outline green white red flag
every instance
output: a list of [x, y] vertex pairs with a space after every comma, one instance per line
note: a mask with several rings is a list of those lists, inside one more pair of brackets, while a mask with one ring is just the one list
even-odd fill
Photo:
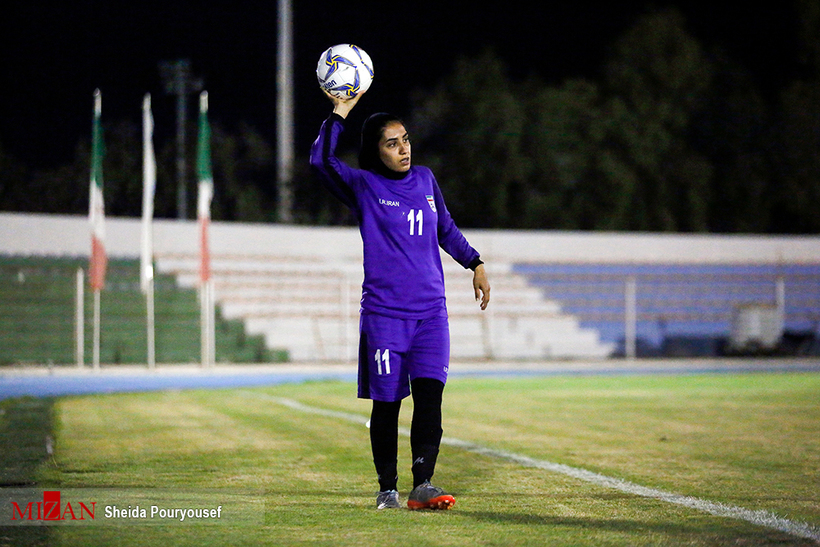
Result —
[[210, 211], [213, 194], [213, 182], [211, 166], [210, 137], [210, 129], [207, 116], [208, 110], [208, 97], [207, 92], [201, 92], [200, 99], [199, 130], [197, 152], [197, 169], [199, 182], [198, 187], [197, 212], [200, 231], [200, 254], [201, 258], [200, 265], [200, 280], [203, 285], [209, 281], [211, 273], [210, 262], [209, 239], [208, 233], [210, 221]]
[[89, 271], [90, 284], [93, 290], [100, 291], [104, 286], [108, 258], [105, 247], [105, 220], [103, 192], [103, 171], [102, 166], [104, 150], [102, 130], [100, 121], [101, 115], [101, 94], [99, 90], [95, 90], [94, 97], [94, 112], [92, 128], [92, 153], [90, 175], [89, 210], [89, 216], [92, 244]]

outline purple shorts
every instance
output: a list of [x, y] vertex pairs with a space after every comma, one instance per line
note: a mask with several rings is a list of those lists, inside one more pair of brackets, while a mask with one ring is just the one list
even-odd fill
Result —
[[446, 384], [450, 352], [450, 339], [448, 317], [444, 315], [421, 320], [410, 320], [388, 317], [363, 311], [360, 318], [360, 338], [358, 384], [358, 397], [387, 402], [398, 401], [410, 395], [410, 381], [420, 377], [437, 379]]

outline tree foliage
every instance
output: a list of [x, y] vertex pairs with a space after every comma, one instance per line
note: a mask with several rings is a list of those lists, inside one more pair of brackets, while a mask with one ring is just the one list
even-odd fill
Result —
[[687, 143], [692, 120], [710, 83], [710, 70], [697, 42], [685, 33], [682, 18], [674, 11], [654, 13], [645, 17], [619, 41], [607, 66], [604, 86], [583, 80], [569, 80], [559, 87], [546, 87], [532, 81], [516, 87], [505, 79], [503, 65], [494, 53], [459, 61], [452, 75], [435, 92], [421, 98], [414, 127], [424, 147], [431, 149], [432, 163], [449, 202], [458, 221], [469, 226], [495, 226], [525, 228], [612, 229], [678, 231], [706, 230], [712, 168], [708, 161]]
[[778, 184], [774, 193], [771, 230], [778, 232], [820, 233], [820, 217], [815, 213], [820, 200], [820, 116], [820, 4], [811, 0], [802, 0], [798, 2], [801, 25], [801, 75], [783, 91], [778, 109], [777, 144], [775, 162]]
[[413, 150], [434, 170], [447, 197], [448, 210], [463, 224], [478, 227], [508, 226], [515, 223], [514, 206], [520, 195], [520, 188], [529, 168], [521, 150], [521, 134], [524, 124], [524, 109], [505, 74], [503, 64], [494, 53], [486, 51], [476, 58], [463, 58], [457, 61], [454, 71], [431, 93], [425, 97], [411, 119], [411, 134], [421, 144]]
[[[454, 216], [461, 225], [479, 227], [700, 232], [819, 232], [820, 224], [811, 211], [820, 198], [820, 87], [814, 70], [784, 91], [781, 103], [774, 108], [768, 106], [746, 72], [719, 51], [708, 51], [687, 31], [685, 19], [674, 8], [647, 13], [615, 42], [599, 82], [573, 78], [553, 87], [531, 80], [518, 84], [507, 80], [502, 60], [492, 52], [458, 62], [453, 72], [435, 91], [418, 97], [413, 129], [424, 161], [434, 168]], [[803, 33], [807, 60], [820, 58], [816, 4], [805, 0]]]
[[[214, 124], [212, 133], [213, 169], [215, 190], [212, 205], [212, 218], [216, 220], [239, 220], [253, 222], [274, 220], [273, 173], [274, 161], [272, 148], [259, 133], [247, 124], [242, 124], [236, 134], [228, 132], [218, 124]], [[90, 159], [90, 142], [83, 140], [77, 145], [74, 162], [53, 170], [29, 173], [0, 151], [0, 167], [4, 173], [0, 180], [0, 205], [3, 210], [71, 214], [86, 214], [88, 210]], [[106, 213], [115, 216], [140, 216], [142, 208], [143, 176], [141, 128], [132, 121], [122, 120], [104, 126], [105, 152], [103, 163], [104, 194]], [[159, 218], [177, 218], [176, 143], [169, 142], [157, 150], [157, 181], [154, 205], [155, 216]], [[188, 214], [192, 219], [195, 214], [196, 187], [195, 144], [196, 132], [189, 130], [190, 141], [186, 150]]]
[[[597, 78], [572, 78], [550, 86], [533, 77], [512, 81], [500, 56], [491, 49], [458, 59], [449, 74], [433, 88], [415, 94], [408, 126], [414, 143], [414, 162], [432, 167], [451, 212], [459, 226], [485, 228], [709, 232], [820, 233], [820, 218], [813, 212], [820, 200], [820, 17], [820, 5], [814, 0], [794, 0], [797, 44], [794, 75], [781, 89], [761, 91], [751, 74], [717, 46], [701, 44], [687, 29], [687, 22], [675, 8], [647, 12], [614, 42]], [[276, 199], [274, 149], [251, 125], [243, 124], [231, 132], [214, 123], [212, 147], [215, 191], [212, 214], [216, 220], [275, 221]], [[67, 213], [87, 213], [89, 142], [79, 143], [74, 163], [51, 171], [29, 171], [0, 150], [0, 208], [4, 210]], [[107, 210], [116, 215], [139, 216], [141, 201], [141, 148], [139, 128], [124, 121], [106, 126], [105, 195]], [[313, 179], [303, 158], [296, 160], [293, 193], [296, 223], [352, 224], [349, 212]], [[157, 217], [176, 217], [175, 148], [170, 142], [158, 153]], [[194, 142], [189, 143], [189, 212], [195, 199]]]

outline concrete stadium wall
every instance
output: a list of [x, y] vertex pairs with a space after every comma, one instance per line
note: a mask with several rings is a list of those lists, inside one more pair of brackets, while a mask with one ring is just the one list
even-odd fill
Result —
[[[719, 235], [530, 231], [464, 230], [465, 235], [488, 263], [507, 264], [519, 262], [615, 262], [728, 263], [732, 262], [785, 263], [820, 262], [820, 236], [800, 236]], [[211, 247], [213, 255], [272, 255], [359, 262], [361, 258], [361, 244], [357, 228], [292, 226], [212, 222]], [[90, 250], [90, 230], [87, 218], [83, 216], [0, 213], [0, 254], [34, 255], [87, 256]], [[198, 253], [199, 238], [196, 222], [160, 219], [153, 222], [154, 250], [158, 255]], [[141, 223], [139, 218], [107, 217], [106, 222], [106, 246], [110, 257], [138, 257], [140, 250]]]
[[[465, 230], [466, 237], [485, 259], [495, 298], [487, 313], [477, 313], [468, 272], [447, 257], [443, 257], [451, 330], [451, 355], [455, 358], [593, 358], [611, 355], [618, 340], [603, 339], [601, 328], [585, 323], [518, 272], [523, 264], [580, 265], [630, 264], [642, 265], [783, 264], [820, 264], [820, 237], [804, 236], [707, 235], [533, 231]], [[286, 349], [293, 360], [353, 360], [357, 357], [358, 301], [360, 296], [362, 252], [358, 228], [292, 226], [213, 222], [211, 229], [212, 268], [218, 301], [225, 316], [243, 320], [249, 333], [263, 335], [269, 348]], [[90, 251], [90, 226], [86, 216], [0, 213], [0, 254], [15, 255], [87, 257]], [[159, 272], [174, 275], [182, 287], [198, 285], [199, 230], [196, 221], [160, 220], [153, 221], [154, 255]], [[138, 259], [140, 251], [141, 219], [108, 217], [105, 222], [107, 251], [110, 257]]]

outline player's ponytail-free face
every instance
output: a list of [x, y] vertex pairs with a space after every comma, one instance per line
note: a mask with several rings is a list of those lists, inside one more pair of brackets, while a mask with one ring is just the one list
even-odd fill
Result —
[[389, 178], [402, 178], [410, 168], [410, 149], [409, 138], [405, 137], [407, 132], [404, 124], [401, 119], [394, 115], [382, 112], [374, 114], [367, 118], [362, 126], [361, 145], [359, 156], [359, 168], [377, 172]]
[[392, 171], [400, 173], [407, 172], [411, 166], [411, 145], [409, 135], [406, 129], [402, 123], [398, 121], [391, 121], [383, 128], [381, 137], [378, 144], [379, 154], [379, 158], [385, 166]]

